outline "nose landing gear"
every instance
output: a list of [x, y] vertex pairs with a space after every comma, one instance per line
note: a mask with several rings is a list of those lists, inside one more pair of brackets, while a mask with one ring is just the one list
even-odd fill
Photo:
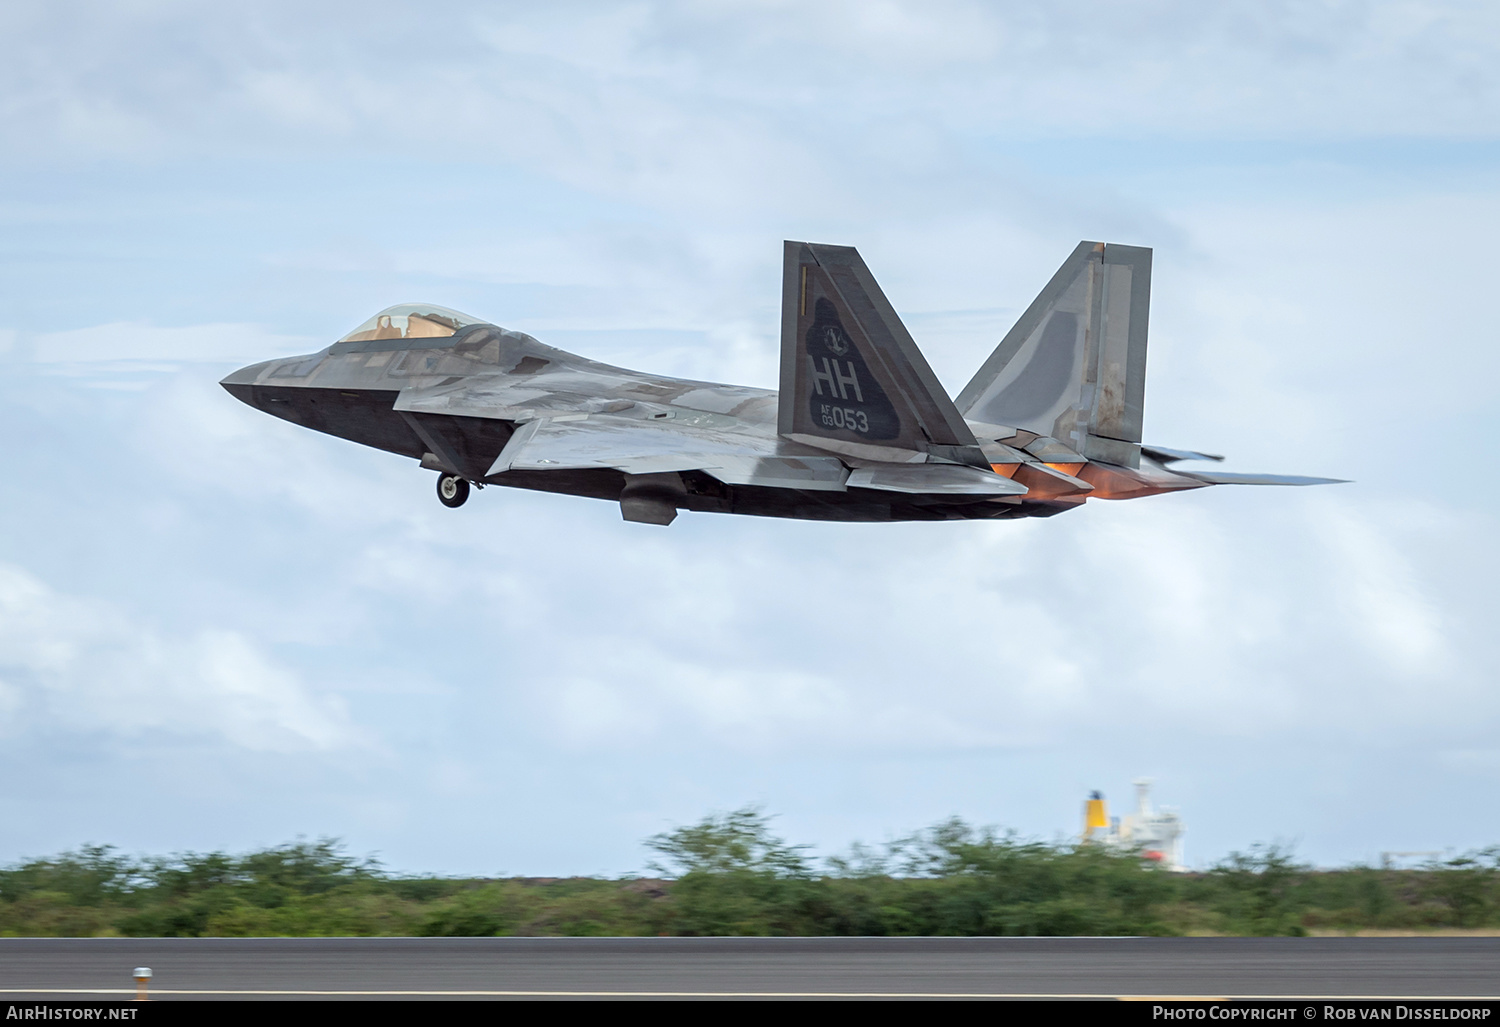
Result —
[[470, 484], [467, 479], [460, 476], [447, 474], [440, 474], [437, 483], [437, 492], [439, 500], [447, 507], [454, 508], [462, 506], [468, 498], [470, 493]]

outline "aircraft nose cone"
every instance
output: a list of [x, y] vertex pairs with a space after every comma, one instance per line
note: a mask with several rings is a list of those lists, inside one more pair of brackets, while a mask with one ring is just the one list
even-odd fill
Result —
[[233, 385], [249, 385], [254, 384], [260, 374], [272, 361], [263, 361], [236, 370], [221, 380], [221, 384], [227, 388]]
[[265, 368], [275, 361], [264, 361], [238, 369], [221, 380], [220, 384], [232, 395], [243, 402], [259, 409], [259, 405], [253, 399], [253, 386]]

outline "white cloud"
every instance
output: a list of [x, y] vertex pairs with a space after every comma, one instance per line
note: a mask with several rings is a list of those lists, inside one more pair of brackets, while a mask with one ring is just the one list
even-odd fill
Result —
[[1354, 512], [1329, 505], [1319, 522], [1324, 543], [1333, 558], [1334, 570], [1351, 627], [1380, 658], [1409, 676], [1440, 677], [1450, 671], [1450, 655], [1444, 638], [1440, 616], [1432, 601], [1417, 587], [1413, 569], [1391, 543]]
[[[820, 134], [843, 140], [846, 159], [868, 160], [875, 152], [852, 143], [848, 130], [881, 123], [887, 139], [940, 142], [944, 131], [960, 133], [1293, 135], [1488, 134], [1500, 126], [1500, 78], [1494, 69], [1500, 18], [1489, 6], [1449, 2], [1203, 5], [1174, 0], [1151, 3], [888, 2], [590, 5], [305, 5], [270, 3], [249, 8], [119, 4], [20, 3], [8, 5], [3, 24], [18, 56], [3, 72], [6, 134], [29, 141], [23, 160], [60, 152], [171, 154], [286, 148], [328, 153], [352, 146], [412, 156], [483, 153], [664, 200], [691, 188], [708, 202], [717, 177], [761, 178], [788, 201], [798, 180], [825, 197], [843, 159], [811, 143]], [[947, 155], [917, 148], [886, 149], [885, 158], [932, 165]]]
[[[1399, 180], [1391, 135], [1489, 138], [1497, 122], [1495, 14], [1464, 4], [787, 3], [710, 5], [119, 5], [13, 4], [0, 11], [14, 59], [0, 70], [8, 164], [66, 168], [65, 189], [20, 176], [23, 199], [1, 213], [60, 259], [32, 309], [98, 310], [96, 327], [18, 337], [45, 370], [6, 393], [15, 480], [56, 482], [56, 467], [88, 469], [87, 502], [41, 488], [5, 505], [14, 570], [0, 580], [0, 724], [29, 729], [217, 739], [225, 750], [342, 752], [368, 723], [404, 738], [382, 825], [446, 792], [487, 794], [496, 812], [476, 832], [524, 820], [528, 839], [587, 822], [592, 852], [603, 810], [649, 820], [663, 790], [729, 806], [783, 767], [797, 796], [869, 834], [917, 826], [886, 805], [904, 788], [921, 819], [954, 809], [963, 767], [1009, 765], [1083, 779], [1108, 758], [1120, 777], [1174, 758], [1179, 781], [1221, 782], [1212, 808], [1240, 812], [1271, 786], [1227, 793], [1274, 762], [1303, 775], [1299, 746], [1340, 767], [1387, 765], [1394, 745], [1489, 767], [1497, 707], [1490, 692], [1494, 488], [1479, 470], [1496, 367], [1485, 302], [1493, 192], [1434, 186], [1413, 143], [1411, 181]], [[237, 404], [197, 361], [249, 362], [326, 345], [301, 336], [307, 311], [428, 296], [429, 286], [482, 300], [453, 303], [598, 359], [700, 378], [774, 385], [779, 237], [858, 243], [940, 374], [956, 390], [1080, 236], [1156, 245], [1149, 439], [1227, 453], [1237, 468], [1361, 478], [1317, 493], [1229, 488], [1090, 508], [1040, 523], [811, 526], [686, 514], [666, 532], [622, 523], [611, 504], [490, 489], [448, 512], [414, 463], [300, 429]], [[1320, 165], [1276, 149], [1185, 171], [1172, 141], [1360, 139], [1388, 140], [1374, 157]], [[889, 769], [901, 788], [821, 792], [807, 766]], [[1302, 792], [1276, 801], [1271, 831], [1328, 811]], [[334, 662], [352, 715], [313, 685]], [[81, 381], [142, 387], [139, 396], [66, 392]], [[1151, 167], [1132, 178], [1110, 163], [1121, 144]], [[1217, 842], [1203, 795], [1192, 830], [1206, 848]], [[1361, 159], [1381, 189], [1343, 187]], [[73, 185], [92, 185], [93, 207], [74, 206]]]
[[315, 695], [291, 672], [266, 657], [253, 643], [234, 630], [207, 628], [184, 635], [163, 634], [107, 604], [61, 594], [18, 567], [0, 564], [0, 721], [6, 734], [61, 730], [124, 739], [160, 734], [213, 739], [254, 751], [326, 750], [354, 745], [360, 737], [337, 698]]
[[327, 344], [311, 338], [277, 335], [250, 324], [221, 323], [174, 327], [164, 327], [138, 323], [114, 323], [31, 336], [33, 358], [46, 364], [114, 364], [128, 369], [132, 362], [254, 362], [278, 356], [312, 352]]
[[[1050, 746], [1126, 732], [1230, 738], [1287, 738], [1308, 730], [1343, 739], [1455, 732], [1496, 714], [1495, 704], [1470, 689], [1481, 655], [1456, 652], [1402, 549], [1401, 531], [1364, 521], [1344, 500], [1310, 503], [1296, 492], [1258, 503], [1244, 490], [1244, 509], [1192, 495], [1099, 506], [1042, 524], [849, 526], [841, 536], [823, 526], [674, 524], [672, 538], [616, 525], [614, 511], [600, 504], [555, 505], [549, 537], [588, 541], [517, 552], [508, 541], [515, 532], [539, 539], [535, 516], [500, 513], [506, 493], [477, 497], [494, 542], [470, 534], [398, 546], [450, 583], [460, 554], [525, 585], [525, 600], [498, 594], [484, 619], [513, 640], [492, 642], [502, 659], [495, 681], [524, 695], [568, 745], [631, 749], [688, 740], [741, 752], [913, 753]], [[1414, 716], [1411, 702], [1420, 695], [1445, 698]], [[450, 597], [459, 607], [481, 599], [471, 590]], [[1265, 510], [1284, 506], [1268, 526]]]

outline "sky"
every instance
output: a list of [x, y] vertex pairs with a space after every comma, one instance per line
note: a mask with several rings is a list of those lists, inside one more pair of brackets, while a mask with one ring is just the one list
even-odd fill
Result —
[[[640, 872], [648, 835], [754, 803], [820, 856], [898, 837], [953, 815], [1049, 841], [1076, 836], [1087, 791], [1101, 789], [1121, 814], [1138, 776], [1183, 815], [1187, 863], [1200, 868], [1255, 843], [1284, 843], [1320, 866], [1377, 861], [1384, 851], [1458, 851], [1500, 842], [1490, 809], [1500, 784], [1497, 488], [1485, 457], [1500, 420], [1491, 241], [1500, 227], [1500, 9], [1479, 2], [1110, 2], [334, 3], [10, 2], [0, 9], [0, 425], [0, 863], [97, 842], [145, 852], [232, 850], [330, 835], [404, 873], [552, 875]], [[388, 304], [435, 301], [609, 363], [685, 377], [775, 387], [782, 239], [856, 245], [954, 395], [1081, 238], [1154, 247], [1146, 441], [1228, 455], [1226, 468], [1354, 479], [1309, 489], [1223, 488], [1086, 507], [1052, 519], [995, 523], [821, 524], [684, 513], [670, 528], [625, 523], [610, 503], [492, 488], [449, 511], [410, 461], [313, 433], [239, 405], [216, 382], [241, 364], [319, 349]]]

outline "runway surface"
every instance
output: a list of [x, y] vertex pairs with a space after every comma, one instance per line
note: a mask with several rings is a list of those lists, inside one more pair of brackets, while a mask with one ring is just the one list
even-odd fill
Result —
[[453, 998], [670, 996], [1157, 997], [1500, 997], [1500, 938], [1182, 938], [678, 939], [447, 938], [443, 939], [0, 939], [0, 999], [111, 998], [133, 996], [132, 968], [152, 967], [152, 998]]

